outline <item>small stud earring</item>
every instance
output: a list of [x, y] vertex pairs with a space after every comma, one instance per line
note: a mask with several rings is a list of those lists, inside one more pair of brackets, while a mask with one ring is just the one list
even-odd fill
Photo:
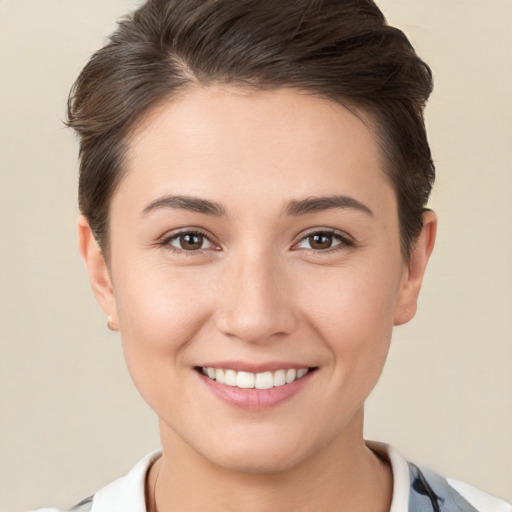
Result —
[[117, 325], [114, 321], [112, 316], [109, 315], [107, 318], [107, 325], [109, 330], [114, 331], [118, 331], [119, 329]]

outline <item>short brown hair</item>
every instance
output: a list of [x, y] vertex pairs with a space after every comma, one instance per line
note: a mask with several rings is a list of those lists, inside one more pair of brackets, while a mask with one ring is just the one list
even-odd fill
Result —
[[103, 250], [108, 247], [108, 223], [110, 199], [123, 175], [123, 159], [131, 132], [143, 114], [152, 107], [193, 84], [225, 84], [269, 90], [285, 87], [327, 98], [367, 115], [375, 126], [386, 162], [386, 172], [397, 194], [402, 250], [405, 259], [409, 257], [411, 247], [421, 230], [423, 212], [433, 184], [435, 173], [424, 125], [423, 110], [432, 89], [432, 75], [430, 69], [417, 55], [404, 33], [388, 24], [372, 0], [149, 0], [133, 14], [121, 21], [107, 44], [93, 55], [74, 84], [68, 103], [68, 125], [75, 129], [80, 138], [79, 204]]

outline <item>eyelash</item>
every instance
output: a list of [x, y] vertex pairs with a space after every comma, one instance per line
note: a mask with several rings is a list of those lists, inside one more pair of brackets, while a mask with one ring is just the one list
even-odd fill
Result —
[[[346, 234], [336, 230], [325, 228], [327, 229], [314, 229], [304, 234], [294, 245], [295, 246], [315, 235], [326, 235], [331, 236], [339, 242], [330, 248], [317, 250], [313, 249], [304, 249], [316, 254], [322, 254], [331, 253], [349, 247], [354, 247], [356, 243]], [[166, 248], [173, 253], [182, 254], [189, 256], [202, 255], [208, 249], [194, 250], [179, 249], [171, 245], [171, 242], [184, 235], [198, 235], [204, 237], [210, 244], [215, 245], [207, 233], [199, 229], [189, 229], [175, 232], [170, 235], [163, 238], [158, 245]], [[292, 250], [302, 250], [300, 248]]]
[[[311, 237], [315, 235], [324, 235], [331, 236], [335, 240], [339, 242], [335, 245], [326, 249], [315, 250], [313, 249], [304, 249], [312, 252], [313, 254], [317, 255], [321, 255], [330, 253], [338, 251], [344, 248], [348, 248], [356, 246], [353, 239], [349, 237], [346, 233], [331, 229], [326, 228], [322, 229], [315, 228], [308, 232], [306, 232], [294, 246], [297, 245]], [[302, 250], [300, 249], [293, 249], [296, 250]]]
[[180, 249], [175, 247], [171, 245], [171, 242], [178, 239], [180, 236], [187, 235], [198, 235], [203, 237], [210, 243], [215, 246], [214, 242], [212, 241], [207, 233], [199, 229], [188, 229], [176, 232], [175, 232], [170, 235], [163, 238], [159, 243], [160, 246], [164, 247], [173, 253], [182, 254], [189, 256], [200, 255], [204, 253], [208, 249], [196, 250], [192, 250]]

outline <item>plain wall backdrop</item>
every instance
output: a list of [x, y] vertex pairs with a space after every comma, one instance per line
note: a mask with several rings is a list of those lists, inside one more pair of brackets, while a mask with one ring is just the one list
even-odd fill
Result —
[[[62, 123], [69, 88], [91, 53], [102, 45], [119, 15], [134, 9], [140, 2], [128, 0], [0, 0], [0, 465], [0, 512], [23, 510], [45, 505], [69, 506], [126, 472], [140, 457], [159, 446], [156, 418], [138, 395], [125, 369], [118, 335], [107, 330], [105, 318], [93, 298], [76, 246], [77, 142]], [[396, 329], [387, 367], [367, 406], [366, 437], [395, 444], [409, 459], [512, 501], [512, 257], [512, 170], [511, 159], [512, 135], [512, 2], [508, 0], [378, 0], [390, 23], [401, 27], [435, 72], [435, 91], [427, 110], [427, 122], [439, 179], [431, 203], [440, 218], [438, 242], [428, 270], [417, 317], [411, 324]]]

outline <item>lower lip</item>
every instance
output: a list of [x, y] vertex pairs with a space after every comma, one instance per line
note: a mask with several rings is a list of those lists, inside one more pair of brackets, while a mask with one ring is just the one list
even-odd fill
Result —
[[291, 383], [267, 389], [245, 389], [222, 384], [198, 372], [198, 375], [211, 392], [227, 403], [240, 408], [256, 411], [272, 408], [296, 395], [308, 383], [315, 372], [310, 370], [305, 376]]

